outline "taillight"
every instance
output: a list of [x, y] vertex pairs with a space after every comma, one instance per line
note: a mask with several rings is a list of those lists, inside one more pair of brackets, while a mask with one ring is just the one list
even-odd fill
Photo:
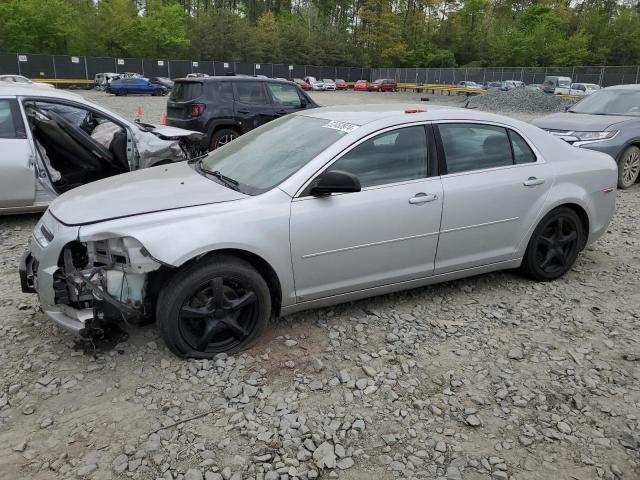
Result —
[[206, 106], [203, 104], [199, 103], [195, 103], [191, 105], [191, 116], [196, 117], [201, 115], [205, 112]]

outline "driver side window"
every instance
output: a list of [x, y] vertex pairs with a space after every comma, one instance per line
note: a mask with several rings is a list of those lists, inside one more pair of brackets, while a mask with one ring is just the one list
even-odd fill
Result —
[[329, 171], [339, 170], [348, 172], [358, 177], [362, 188], [420, 179], [427, 177], [427, 140], [424, 126], [413, 126], [398, 129], [383, 133], [367, 140], [357, 146], [345, 154], [330, 167]]

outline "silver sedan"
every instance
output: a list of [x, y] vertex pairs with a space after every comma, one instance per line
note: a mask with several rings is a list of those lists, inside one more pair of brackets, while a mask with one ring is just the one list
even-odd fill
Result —
[[262, 333], [270, 317], [503, 269], [519, 268], [526, 276], [542, 282], [565, 275], [581, 250], [604, 234], [615, 208], [616, 164], [607, 154], [575, 148], [531, 125], [496, 115], [469, 110], [367, 105], [313, 109], [283, 117], [253, 131], [198, 160], [133, 172], [74, 189], [55, 200], [34, 230], [30, 249], [20, 267], [23, 291], [39, 293], [42, 308], [51, 320], [86, 336], [102, 330], [106, 323], [155, 319], [168, 346], [177, 355], [204, 358], [245, 348]]

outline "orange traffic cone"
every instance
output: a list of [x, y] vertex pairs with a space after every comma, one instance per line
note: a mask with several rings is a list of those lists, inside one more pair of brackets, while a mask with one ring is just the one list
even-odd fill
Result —
[[138, 105], [136, 115], [138, 117], [142, 117], [144, 114], [143, 110], [141, 105]]
[[167, 124], [167, 115], [165, 111], [162, 115], [161, 120], [161, 124], [164, 126], [168, 125]]

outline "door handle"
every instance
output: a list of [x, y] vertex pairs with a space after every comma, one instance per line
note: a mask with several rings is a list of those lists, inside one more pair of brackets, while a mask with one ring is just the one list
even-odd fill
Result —
[[288, 113], [286, 110], [279, 110], [275, 113], [279, 115], [284, 115]]
[[530, 177], [525, 181], [523, 183], [524, 186], [528, 186], [528, 187], [540, 185], [544, 183], [545, 179], [533, 177], [534, 176]]
[[415, 196], [409, 199], [409, 204], [421, 204], [430, 202], [434, 201], [438, 198], [436, 194], [417, 193]]
[[251, 112], [248, 110], [238, 110], [238, 113], [243, 114], [248, 114]]

